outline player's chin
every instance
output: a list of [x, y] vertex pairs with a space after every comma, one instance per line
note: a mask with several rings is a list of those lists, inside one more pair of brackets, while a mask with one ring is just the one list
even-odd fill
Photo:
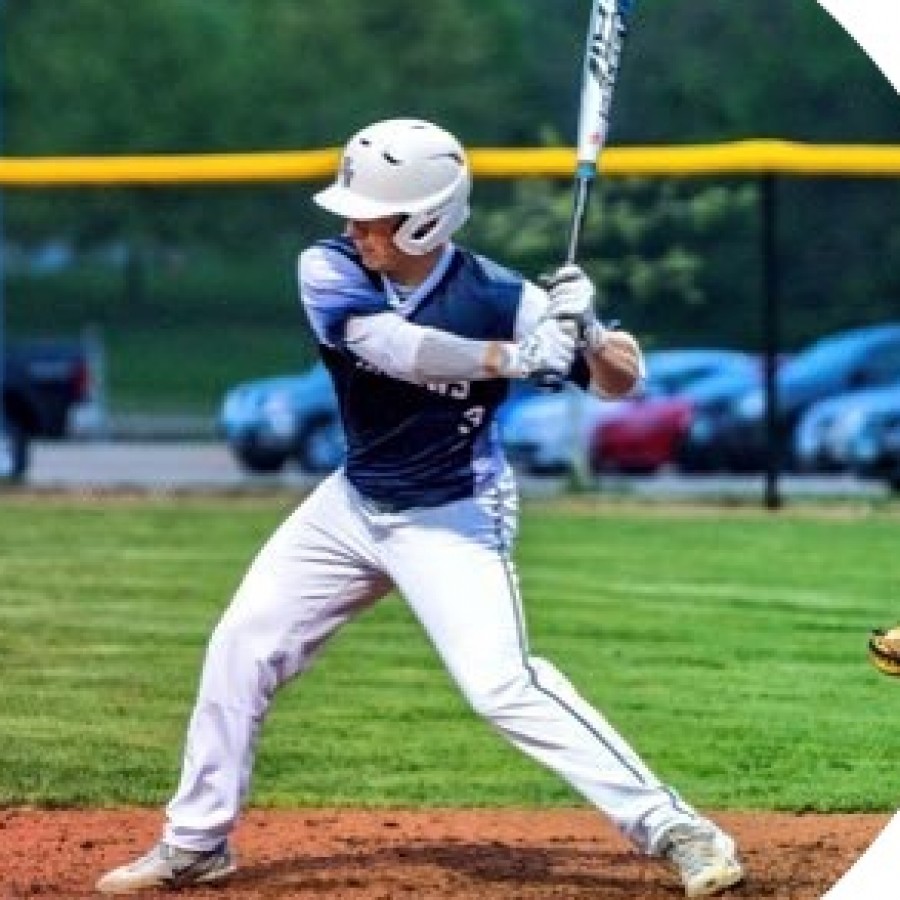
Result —
[[387, 263], [382, 254], [361, 248], [357, 247], [361, 260], [366, 268], [377, 273], [386, 273], [387, 269]]

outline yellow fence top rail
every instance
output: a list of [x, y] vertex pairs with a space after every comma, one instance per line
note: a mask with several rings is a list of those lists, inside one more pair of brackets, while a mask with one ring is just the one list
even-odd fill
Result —
[[[316, 150], [221, 154], [13, 158], [0, 156], [0, 186], [20, 187], [157, 185], [322, 180], [332, 177], [340, 157], [338, 148]], [[610, 147], [603, 154], [599, 167], [608, 176], [693, 176], [765, 174], [847, 177], [888, 177], [900, 175], [900, 145], [808, 144], [772, 139], [750, 139], [726, 144]], [[573, 148], [472, 148], [469, 155], [475, 177], [492, 179], [568, 177], [574, 172], [575, 156]]]

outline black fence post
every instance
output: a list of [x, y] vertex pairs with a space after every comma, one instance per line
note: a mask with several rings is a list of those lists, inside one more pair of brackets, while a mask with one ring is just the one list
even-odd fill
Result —
[[[7, 476], [13, 468], [11, 440], [7, 437], [5, 403], [6, 342], [5, 318], [5, 282], [6, 278], [5, 265], [5, 238], [3, 201], [4, 197], [3, 187], [0, 185], [0, 482]], [[5, 69], [5, 57], [3, 53], [2, 33], [0, 35], [0, 152], [2, 152], [3, 140], [3, 117], [5, 102], [5, 80], [3, 76]], [[4, 12], [2, 0], [0, 0], [0, 18]]]

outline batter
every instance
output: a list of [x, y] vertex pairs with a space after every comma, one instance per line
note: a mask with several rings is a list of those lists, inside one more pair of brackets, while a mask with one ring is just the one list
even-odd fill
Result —
[[452, 135], [427, 121], [397, 119], [371, 124], [348, 141], [336, 182], [315, 197], [316, 203], [347, 221], [343, 235], [318, 242], [299, 255], [300, 299], [336, 388], [347, 445], [346, 462], [303, 501], [260, 550], [210, 640], [187, 736], [180, 783], [169, 804], [162, 840], [147, 855], [100, 878], [98, 890], [111, 894], [219, 880], [236, 868], [228, 840], [249, 790], [254, 749], [272, 697], [280, 685], [306, 671], [338, 628], [394, 589], [403, 597], [470, 706], [521, 751], [558, 773], [642, 851], [673, 862], [690, 897], [712, 895], [739, 882], [743, 874], [732, 839], [661, 783], [626, 742], [551, 663], [530, 653], [512, 550], [518, 517], [515, 482], [498, 440], [495, 417], [512, 380], [555, 375], [617, 395], [643, 375], [640, 349], [630, 333], [607, 330], [593, 315], [594, 286], [579, 268], [567, 265], [549, 278], [546, 289], [452, 241], [469, 212], [470, 176], [464, 150]]

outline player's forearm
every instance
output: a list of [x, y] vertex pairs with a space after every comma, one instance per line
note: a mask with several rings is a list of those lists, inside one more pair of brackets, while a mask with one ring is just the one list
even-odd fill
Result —
[[526, 374], [517, 363], [516, 345], [508, 342], [469, 339], [440, 330], [412, 323], [393, 313], [384, 313], [371, 316], [352, 318], [347, 322], [345, 339], [348, 348], [370, 364], [394, 377], [416, 383], [477, 380], [522, 377]]
[[[432, 328], [423, 328], [416, 361], [415, 368], [421, 380], [481, 380], [497, 378], [525, 378], [528, 373], [519, 360], [518, 345], [512, 342], [476, 340], [464, 338]], [[436, 379], [435, 372], [443, 373]]]
[[636, 339], [628, 332], [607, 329], [595, 320], [588, 325], [583, 352], [591, 377], [591, 386], [600, 396], [611, 399], [618, 399], [632, 392], [646, 376], [645, 365], [640, 347]]

